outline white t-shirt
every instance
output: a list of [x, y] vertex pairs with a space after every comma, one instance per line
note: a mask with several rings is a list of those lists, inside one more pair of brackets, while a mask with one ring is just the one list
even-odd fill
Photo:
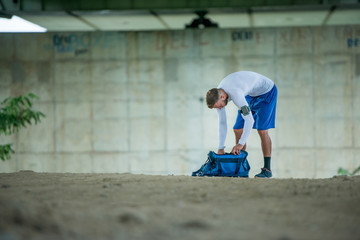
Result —
[[[259, 96], [268, 92], [273, 88], [274, 82], [268, 78], [260, 74], [254, 72], [246, 71], [239, 71], [231, 74], [227, 76], [222, 80], [217, 88], [221, 88], [227, 93], [228, 97], [228, 102], [232, 100], [239, 109], [244, 106], [248, 106], [245, 96], [249, 95], [253, 97]], [[225, 149], [225, 142], [227, 131], [226, 107], [221, 109], [217, 109], [219, 118], [219, 149]], [[238, 143], [244, 146], [249, 136], [254, 123], [254, 119], [251, 112], [247, 116], [242, 115], [245, 122], [243, 132], [241, 137]]]

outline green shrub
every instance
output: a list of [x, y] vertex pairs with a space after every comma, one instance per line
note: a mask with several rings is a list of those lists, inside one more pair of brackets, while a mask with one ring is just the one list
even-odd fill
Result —
[[[10, 135], [19, 131], [20, 128], [25, 127], [34, 123], [36, 124], [40, 122], [41, 118], [46, 116], [41, 112], [32, 110], [33, 103], [32, 100], [40, 98], [34, 94], [30, 93], [28, 95], [11, 98], [7, 98], [0, 103], [0, 137], [2, 134], [6, 135]], [[12, 148], [12, 144], [6, 144], [4, 145], [0, 145], [0, 158], [4, 161], [10, 159], [11, 155], [14, 151]]]

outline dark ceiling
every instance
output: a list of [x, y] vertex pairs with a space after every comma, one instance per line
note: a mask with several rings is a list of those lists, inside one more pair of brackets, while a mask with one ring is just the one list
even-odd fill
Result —
[[123, 30], [127, 31], [136, 30], [160, 30], [183, 29], [193, 21], [199, 18], [199, 12], [207, 19], [199, 21], [204, 22], [210, 19], [215, 21], [211, 22], [212, 26], [224, 28], [243, 27], [301, 26], [316, 26], [350, 24], [360, 24], [360, 0], [101, 0], [0, 0], [0, 17], [9, 17], [16, 15], [46, 28], [50, 31], [82, 31]]
[[111, 10], [168, 10], [174, 11], [191, 10], [246, 10], [254, 8], [261, 8], [265, 10], [276, 9], [313, 8], [322, 9], [327, 8], [338, 7], [347, 8], [357, 6], [360, 1], [358, 0], [105, 0], [101, 1], [97, 0], [0, 0], [0, 5], [3, 11], [8, 12], [29, 11], [27, 12], [40, 11], [88, 11]]

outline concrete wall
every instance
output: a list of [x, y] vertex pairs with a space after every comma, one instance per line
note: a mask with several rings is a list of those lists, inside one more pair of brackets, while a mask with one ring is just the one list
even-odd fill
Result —
[[[0, 98], [33, 92], [42, 98], [35, 105], [37, 110], [44, 112], [48, 116], [40, 125], [28, 127], [9, 137], [1, 136], [0, 143], [13, 142], [16, 153], [10, 161], [0, 162], [0, 172], [10, 172], [26, 169], [42, 172], [124, 172], [151, 174], [189, 174], [200, 167], [206, 159], [207, 151], [217, 149], [217, 111], [208, 109], [204, 101], [204, 95], [208, 89], [216, 86], [229, 73], [240, 70], [252, 70], [270, 77], [278, 86], [277, 128], [270, 131], [273, 141], [273, 151], [272, 166], [275, 177], [332, 177], [340, 166], [352, 170], [360, 165], [360, 26], [341, 26], [321, 28], [306, 27], [301, 28], [243, 29], [188, 31], [147, 32], [50, 33], [42, 34], [0, 34]], [[258, 173], [263, 163], [258, 132], [253, 131], [248, 141], [249, 160], [252, 167], [250, 176]], [[229, 130], [227, 140], [227, 151], [231, 151], [234, 141], [232, 128], [236, 115], [236, 108], [231, 103], [227, 110]]]

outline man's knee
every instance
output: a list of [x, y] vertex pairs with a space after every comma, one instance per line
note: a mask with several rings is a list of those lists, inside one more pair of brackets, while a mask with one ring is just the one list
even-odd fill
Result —
[[235, 136], [237, 141], [239, 140], [237, 139], [240, 139], [242, 135], [243, 131], [243, 129], [233, 129], [234, 131]]
[[258, 130], [258, 134], [261, 136], [259, 137], [268, 136], [268, 130]]
[[241, 135], [243, 131], [243, 129], [233, 129], [235, 134], [237, 135], [240, 134]]

